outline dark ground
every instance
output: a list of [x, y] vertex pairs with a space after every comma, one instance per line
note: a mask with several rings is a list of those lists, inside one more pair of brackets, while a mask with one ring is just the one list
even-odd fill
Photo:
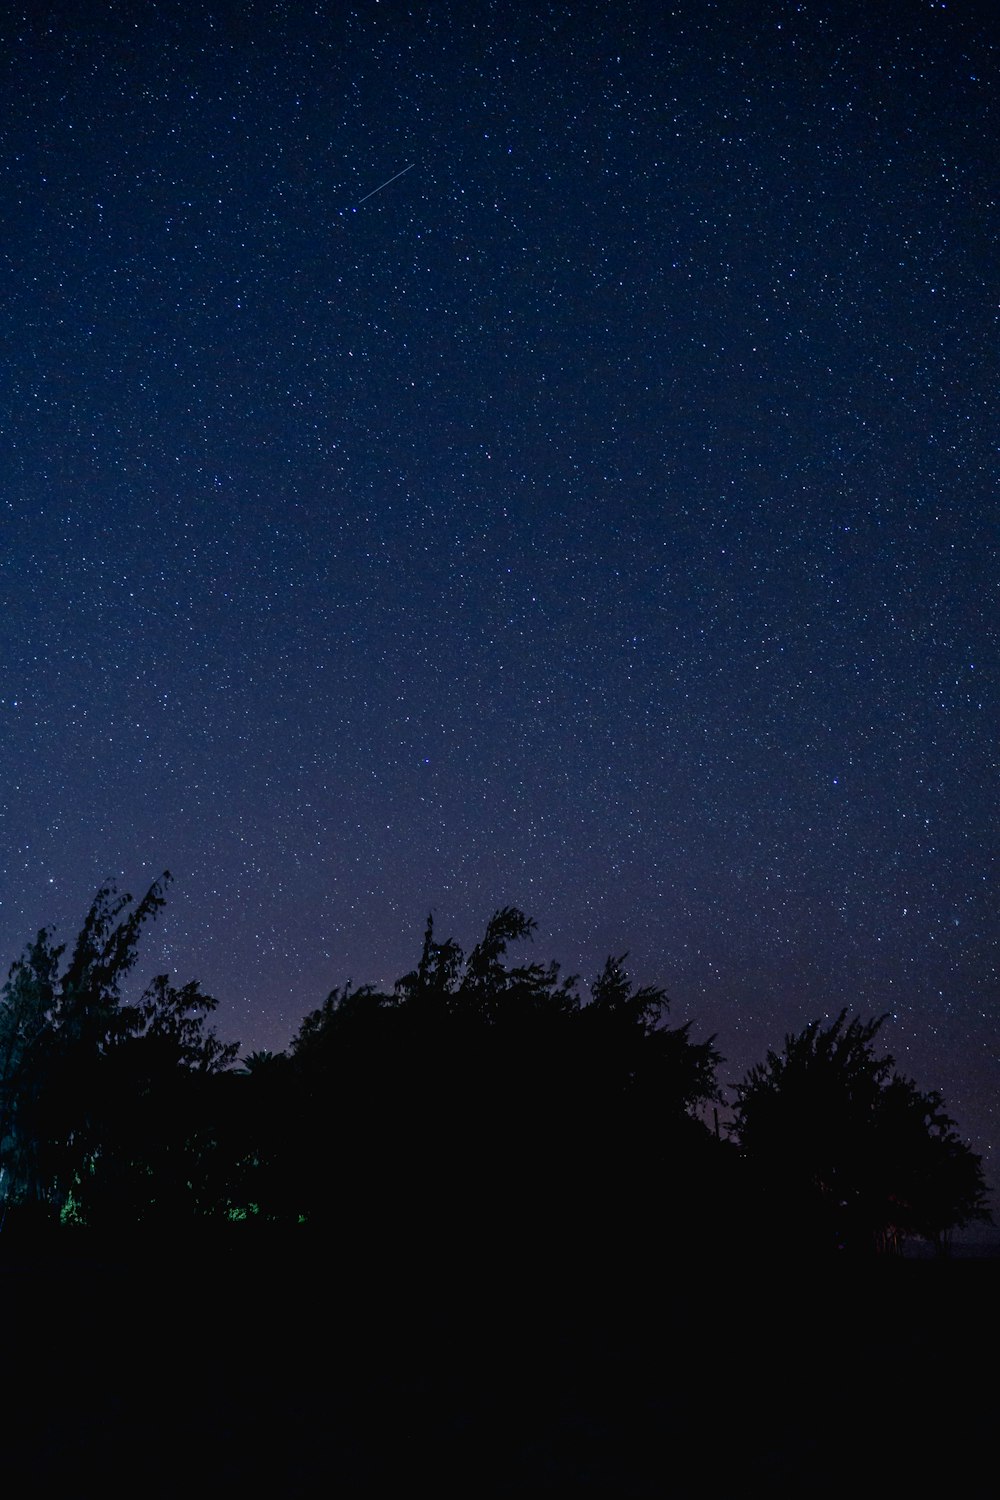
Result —
[[183, 1246], [19, 1243], [8, 1237], [0, 1252], [4, 1308], [3, 1470], [10, 1493], [104, 1494], [115, 1480], [143, 1497], [262, 1488], [279, 1496], [431, 1493], [497, 1497], [568, 1493], [623, 1496], [769, 1494], [842, 1495], [846, 1486], [987, 1496], [996, 1434], [999, 1263], [993, 1259], [800, 1266], [689, 1256], [666, 1266], [661, 1252], [617, 1246], [562, 1248], [449, 1240], [435, 1251], [389, 1240], [360, 1249], [310, 1241], [230, 1237]]

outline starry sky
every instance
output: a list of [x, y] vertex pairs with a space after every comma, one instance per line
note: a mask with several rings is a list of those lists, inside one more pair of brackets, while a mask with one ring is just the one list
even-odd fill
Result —
[[1000, 1150], [996, 887], [997, 24], [989, 6], [872, 0], [640, 3], [101, 3], [7, 6], [0, 27], [0, 331], [0, 960], [5, 968], [42, 923], [71, 938], [102, 879], [139, 893], [165, 867], [175, 874], [167, 910], [143, 943], [141, 978], [166, 968], [218, 995], [221, 1034], [276, 1051], [336, 982], [389, 983], [416, 961], [425, 916], [468, 945], [498, 905], [518, 904], [539, 922], [533, 955], [592, 978], [607, 954], [627, 951], [636, 978], [662, 983], [698, 1038], [717, 1032], [725, 1082], [814, 1016], [890, 1012], [884, 1044], [922, 1087], [939, 1086], [993, 1179]]

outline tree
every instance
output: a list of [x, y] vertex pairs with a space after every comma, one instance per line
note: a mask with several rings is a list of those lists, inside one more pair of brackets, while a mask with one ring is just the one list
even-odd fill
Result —
[[287, 1182], [296, 1176], [311, 1218], [353, 1202], [355, 1220], [407, 1203], [426, 1218], [432, 1200], [440, 1220], [456, 1215], [486, 1223], [569, 1223], [583, 1204], [590, 1223], [616, 1219], [643, 1194], [661, 1210], [667, 1181], [697, 1175], [708, 1133], [695, 1117], [699, 1105], [716, 1096], [714, 1045], [691, 1042], [688, 1026], [668, 1027], [663, 990], [633, 986], [620, 959], [610, 959], [584, 1005], [574, 977], [562, 977], [557, 963], [508, 963], [508, 949], [532, 936], [536, 924], [515, 906], [495, 911], [468, 957], [454, 940], [439, 942], [428, 918], [419, 963], [386, 994], [367, 987], [334, 989], [320, 1008], [306, 1016], [291, 1047], [300, 1151], [282, 1174]]
[[[66, 947], [53, 945], [50, 929], [43, 929], [13, 966], [0, 996], [0, 1180], [5, 1204], [49, 1217], [82, 1218], [84, 1201], [109, 1203], [116, 1193], [136, 1206], [135, 1178], [143, 1178], [147, 1197], [154, 1172], [149, 1152], [162, 1158], [181, 1130], [182, 1096], [188, 1105], [200, 1088], [191, 1081], [224, 1071], [239, 1049], [222, 1044], [204, 1022], [217, 1003], [192, 983], [179, 988], [160, 975], [133, 1005], [123, 997], [123, 983], [135, 964], [143, 925], [163, 907], [169, 871], [136, 904], [108, 883], [100, 888], [84, 920], [66, 967], [61, 965]], [[127, 1195], [121, 1185], [126, 1178], [134, 1179]]]
[[946, 1250], [952, 1230], [977, 1222], [989, 1222], [981, 1157], [972, 1151], [957, 1133], [956, 1122], [945, 1113], [943, 1097], [935, 1090], [921, 1091], [911, 1079], [893, 1074], [882, 1093], [879, 1110], [877, 1159], [892, 1167], [885, 1180], [892, 1183], [884, 1213], [884, 1225], [878, 1232], [884, 1249], [897, 1249], [904, 1238], [911, 1235], [933, 1242], [942, 1253]]
[[121, 984], [135, 962], [139, 934], [144, 922], [163, 905], [168, 872], [131, 911], [131, 896], [119, 897], [111, 883], [99, 889], [79, 933], [68, 964], [60, 971], [65, 945], [54, 947], [50, 929], [43, 929], [12, 968], [0, 996], [0, 1041], [3, 1057], [3, 1114], [0, 1135], [5, 1209], [10, 1202], [27, 1207], [64, 1206], [75, 1167], [68, 1159], [85, 1138], [84, 1117], [88, 1108], [89, 1074], [96, 1057], [129, 1026], [129, 1017], [120, 1004]]
[[787, 1035], [781, 1053], [771, 1052], [738, 1083], [733, 1129], [771, 1215], [784, 1231], [824, 1246], [856, 1250], [897, 1248], [904, 1235], [918, 1235], [941, 1240], [950, 1230], [987, 1217], [981, 1160], [957, 1135], [937, 1092], [926, 1093], [895, 1071], [893, 1057], [876, 1053], [874, 1041], [886, 1018], [848, 1021], [846, 1009], [827, 1027], [816, 1020], [795, 1035]]
[[213, 1211], [222, 1190], [215, 1160], [221, 1099], [215, 1080], [234, 1062], [240, 1044], [224, 1044], [206, 1024], [218, 1001], [202, 992], [196, 980], [176, 987], [165, 974], [153, 978], [134, 1007], [123, 1007], [122, 1027], [90, 1064], [91, 1095], [86, 1112], [77, 1109], [73, 1128], [72, 1193], [74, 1214], [86, 1223], [116, 1225], [177, 1221]]
[[42, 1193], [32, 1121], [38, 1110], [38, 1097], [44, 1078], [43, 1056], [47, 1050], [47, 1033], [56, 1002], [59, 964], [64, 948], [53, 946], [49, 929], [42, 929], [20, 959], [12, 964], [6, 984], [0, 992], [0, 1195], [4, 1219], [10, 1201], [36, 1201]]
[[618, 1089], [631, 1093], [661, 1113], [691, 1116], [702, 1106], [721, 1097], [715, 1074], [721, 1059], [711, 1038], [702, 1044], [690, 1041], [690, 1022], [674, 1028], [667, 1024], [669, 1001], [664, 990], [651, 984], [636, 988], [624, 969], [627, 954], [617, 958], [609, 957], [592, 987], [592, 1001], [585, 1011], [586, 1023], [593, 1034], [592, 1046], [609, 1081], [613, 1078]]

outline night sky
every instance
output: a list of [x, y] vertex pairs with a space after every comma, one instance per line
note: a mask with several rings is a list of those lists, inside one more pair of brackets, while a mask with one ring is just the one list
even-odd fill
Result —
[[663, 984], [698, 1039], [717, 1032], [725, 1082], [815, 1016], [892, 1013], [881, 1040], [922, 1087], [939, 1086], [994, 1183], [999, 1152], [996, 887], [997, 24], [989, 8], [956, 3], [398, 4], [100, 3], [7, 7], [1, 24], [0, 959], [4, 970], [43, 923], [70, 939], [105, 877], [139, 894], [164, 867], [175, 873], [167, 910], [143, 941], [140, 978], [168, 968], [219, 996], [218, 1030], [249, 1048], [284, 1048], [303, 1015], [344, 979], [388, 984], [416, 962], [425, 918], [469, 945], [497, 906], [516, 903], [539, 921], [533, 956], [592, 978], [607, 954], [628, 951], [634, 976]]

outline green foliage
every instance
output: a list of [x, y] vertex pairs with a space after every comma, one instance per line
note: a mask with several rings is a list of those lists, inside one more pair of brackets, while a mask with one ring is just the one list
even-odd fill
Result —
[[144, 925], [163, 907], [167, 875], [136, 904], [107, 885], [98, 892], [69, 955], [44, 928], [14, 964], [0, 995], [0, 1190], [5, 1202], [67, 1226], [164, 1225], [205, 1217], [253, 1233], [274, 1224], [397, 1237], [429, 1222], [456, 1238], [517, 1225], [534, 1236], [559, 1231], [567, 1244], [611, 1234], [651, 1247], [667, 1234], [720, 1234], [745, 1215], [747, 1181], [768, 1230], [804, 1246], [893, 1247], [905, 1234], [935, 1238], [985, 1215], [982, 1163], [960, 1139], [938, 1093], [921, 1091], [875, 1049], [882, 1020], [813, 1022], [749, 1072], [736, 1089], [735, 1146], [711, 1135], [700, 1119], [707, 1104], [720, 1101], [714, 1040], [692, 1041], [689, 1024], [668, 1025], [669, 1001], [661, 987], [633, 983], [624, 956], [608, 958], [586, 1001], [556, 963], [511, 962], [510, 949], [531, 940], [536, 924], [515, 906], [498, 909], [468, 956], [452, 938], [439, 943], [429, 917], [417, 965], [386, 994], [370, 986], [339, 985], [303, 1020], [287, 1053], [251, 1052], [236, 1069], [238, 1045], [222, 1043], [208, 1023], [217, 1005], [194, 981], [179, 986], [158, 974], [133, 1002], [124, 994]]
[[192, 1160], [199, 1155], [195, 1076], [213, 1076], [229, 1066], [238, 1048], [222, 1044], [204, 1021], [217, 1004], [193, 982], [178, 988], [165, 975], [155, 978], [134, 1005], [123, 999], [123, 983], [135, 965], [142, 928], [164, 906], [168, 873], [136, 904], [107, 884], [98, 891], [64, 967], [65, 946], [55, 947], [45, 928], [12, 967], [0, 997], [0, 1152], [5, 1206], [32, 1207], [64, 1222], [80, 1223], [125, 1204], [137, 1216], [155, 1199], [183, 1197], [193, 1181]]

